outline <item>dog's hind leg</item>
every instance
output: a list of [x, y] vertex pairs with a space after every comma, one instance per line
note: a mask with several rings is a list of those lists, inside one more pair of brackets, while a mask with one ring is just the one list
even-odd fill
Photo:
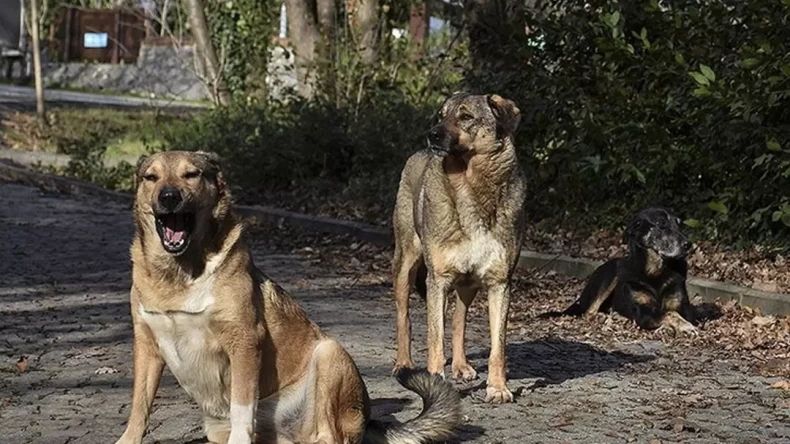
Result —
[[393, 288], [397, 314], [397, 354], [393, 374], [401, 368], [413, 368], [414, 366], [411, 355], [411, 324], [409, 314], [409, 297], [418, 269], [422, 264], [419, 241], [414, 234], [414, 239], [396, 242], [396, 247], [393, 259]]
[[596, 269], [590, 277], [582, 293], [576, 315], [583, 315], [587, 317], [595, 316], [601, 308], [602, 304], [608, 300], [612, 294], [618, 282], [617, 274], [618, 258], [607, 262]]
[[478, 287], [472, 286], [458, 285], [456, 289], [457, 296], [453, 318], [452, 345], [453, 360], [452, 361], [452, 377], [457, 380], [468, 381], [476, 379], [477, 375], [476, 371], [469, 365], [465, 350], [465, 336], [466, 320], [468, 309], [478, 293]]
[[306, 383], [307, 387], [300, 438], [299, 443], [324, 444], [357, 443], [361, 442], [368, 417], [365, 404], [367, 394], [357, 369], [350, 356], [335, 340], [323, 339], [314, 348]]
[[213, 444], [224, 444], [228, 442], [231, 430], [230, 420], [214, 418], [209, 416], [204, 416], [204, 428], [208, 441]]
[[306, 370], [300, 379], [287, 387], [261, 401], [258, 407], [257, 444], [323, 444], [346, 443], [355, 444], [361, 441], [368, 416], [366, 400], [367, 396], [366, 390], [356, 367], [350, 356], [338, 343], [331, 339], [321, 339], [314, 346]]
[[599, 284], [601, 285], [596, 287], [597, 292], [594, 293], [590, 299], [589, 305], [583, 315], [586, 317], [591, 317], [596, 315], [600, 310], [603, 303], [610, 297], [618, 282], [617, 275], [605, 276], [604, 281]]

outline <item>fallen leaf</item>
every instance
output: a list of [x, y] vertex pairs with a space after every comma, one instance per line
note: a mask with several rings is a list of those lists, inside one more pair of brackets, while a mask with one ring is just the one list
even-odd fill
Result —
[[19, 373], [26, 373], [29, 369], [29, 359], [27, 356], [24, 356], [20, 357], [16, 364]]
[[762, 282], [756, 281], [751, 285], [754, 289], [762, 291], [775, 293], [779, 291], [778, 283], [774, 282]]
[[106, 367], [101, 367], [96, 370], [95, 373], [97, 375], [109, 374], [113, 374], [118, 373], [118, 370], [111, 367], [108, 367], [104, 366]]
[[752, 324], [753, 324], [757, 326], [764, 326], [772, 324], [776, 321], [776, 317], [768, 315], [770, 316], [755, 316], [752, 320]]
[[790, 391], [790, 380], [783, 380], [775, 383], [770, 387], [775, 388], [781, 389], [786, 391]]

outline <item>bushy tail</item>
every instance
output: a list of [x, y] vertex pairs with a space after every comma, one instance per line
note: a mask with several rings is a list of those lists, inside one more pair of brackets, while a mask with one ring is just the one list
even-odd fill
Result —
[[377, 421], [370, 421], [366, 428], [364, 443], [369, 444], [419, 444], [427, 442], [447, 440], [453, 436], [456, 426], [461, 422], [461, 412], [460, 397], [457, 391], [446, 381], [438, 375], [432, 375], [424, 370], [401, 369], [396, 376], [401, 385], [419, 395], [423, 402], [423, 410], [417, 417], [404, 423], [385, 423]]

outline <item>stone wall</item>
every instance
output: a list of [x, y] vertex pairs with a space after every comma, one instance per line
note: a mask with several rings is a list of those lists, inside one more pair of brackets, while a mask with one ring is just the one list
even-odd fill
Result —
[[[68, 63], [46, 63], [44, 75], [44, 79], [46, 87], [74, 88], [94, 91], [99, 90], [158, 98], [168, 98], [184, 100], [209, 100], [210, 96], [197, 73], [202, 72], [202, 66], [197, 58], [194, 45], [186, 45], [176, 48], [171, 46], [151, 45], [143, 43], [136, 64]], [[278, 45], [273, 45], [267, 83], [271, 95], [280, 98], [292, 91], [296, 86], [296, 77], [293, 68], [293, 53]]]
[[198, 75], [202, 68], [198, 62], [194, 45], [185, 45], [177, 48], [172, 46], [159, 46], [143, 44], [135, 64], [67, 63], [47, 63], [44, 75], [45, 83], [48, 87], [76, 88], [92, 90], [102, 90], [160, 98], [169, 98], [187, 100], [201, 100], [211, 98]]

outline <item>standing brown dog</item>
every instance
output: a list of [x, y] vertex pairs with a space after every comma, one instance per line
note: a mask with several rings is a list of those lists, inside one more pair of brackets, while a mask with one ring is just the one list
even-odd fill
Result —
[[517, 161], [513, 137], [520, 120], [520, 111], [513, 102], [496, 95], [475, 95], [456, 93], [446, 100], [440, 111], [440, 122], [430, 130], [429, 140], [433, 150], [420, 151], [409, 158], [402, 173], [393, 219], [395, 243], [393, 270], [394, 293], [397, 306], [397, 356], [395, 370], [413, 367], [410, 348], [409, 294], [413, 283], [427, 299], [428, 323], [428, 371], [435, 374], [443, 374], [445, 362], [444, 349], [444, 315], [449, 292], [455, 289], [457, 294], [456, 307], [453, 319], [452, 374], [455, 379], [469, 380], [477, 378], [476, 371], [468, 364], [465, 351], [465, 327], [467, 311], [479, 290], [486, 290], [488, 295], [491, 344], [486, 402], [495, 403], [512, 402], [513, 396], [506, 386], [506, 325], [509, 307], [510, 278], [517, 262], [525, 224], [524, 205], [526, 190], [525, 176]]
[[131, 304], [134, 333], [134, 382], [131, 412], [127, 428], [118, 444], [141, 443], [165, 363], [203, 412], [206, 435], [211, 443], [247, 444], [257, 442], [334, 444], [339, 443], [388, 443], [413, 444], [449, 438], [460, 419], [460, 398], [449, 384], [426, 372], [405, 372], [398, 375], [401, 384], [423, 397], [425, 410], [417, 418], [404, 424], [383, 424], [370, 420], [370, 404], [366, 388], [352, 358], [338, 343], [324, 334], [283, 290], [256, 269], [243, 237], [243, 225], [231, 209], [231, 199], [215, 154], [172, 151], [141, 159], [136, 172], [137, 187], [134, 214], [137, 230], [132, 246], [133, 276]]

